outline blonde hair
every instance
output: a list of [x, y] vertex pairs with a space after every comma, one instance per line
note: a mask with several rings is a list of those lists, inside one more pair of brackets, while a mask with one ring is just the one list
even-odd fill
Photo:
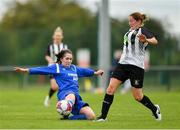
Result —
[[53, 37], [56, 35], [54, 34], [60, 33], [62, 36], [63, 38], [63, 31], [61, 27], [59, 25], [54, 31]]
[[54, 33], [58, 32], [63, 33], [63, 31], [61, 27], [59, 26], [55, 29]]

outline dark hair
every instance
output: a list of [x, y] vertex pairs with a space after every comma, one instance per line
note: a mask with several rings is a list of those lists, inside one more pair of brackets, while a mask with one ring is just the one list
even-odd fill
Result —
[[64, 57], [66, 55], [64, 54], [70, 53], [68, 54], [72, 54], [72, 51], [68, 49], [62, 49], [64, 50], [60, 50], [62, 51], [60, 52], [56, 55], [57, 59], [58, 60], [55, 62], [60, 62], [61, 63], [60, 59]]
[[145, 21], [149, 20], [147, 16], [144, 14], [142, 14], [138, 12], [135, 12], [131, 14], [128, 16], [132, 16], [136, 21], [140, 20], [142, 24], [142, 26], [145, 22]]

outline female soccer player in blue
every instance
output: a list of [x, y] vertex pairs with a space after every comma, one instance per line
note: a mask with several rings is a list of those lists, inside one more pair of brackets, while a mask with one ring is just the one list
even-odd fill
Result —
[[[62, 42], [63, 40], [63, 31], [61, 27], [57, 27], [54, 32], [53, 37], [53, 42], [48, 45], [47, 50], [45, 56], [45, 58], [48, 63], [48, 65], [54, 64], [57, 60], [56, 54], [57, 55], [61, 50], [66, 49], [68, 49], [68, 46]], [[44, 102], [44, 106], [47, 107], [50, 105], [50, 101], [52, 97], [58, 89], [58, 85], [57, 85], [56, 81], [53, 76], [50, 75], [50, 84], [51, 86], [49, 90], [48, 94], [45, 98]]]
[[81, 96], [79, 95], [79, 91], [78, 78], [83, 77], [89, 77], [95, 75], [102, 75], [104, 71], [103, 70], [99, 70], [95, 71], [91, 69], [87, 68], [81, 68], [75, 65], [71, 64], [73, 59], [73, 56], [71, 51], [67, 49], [66, 50], [62, 50], [57, 56], [57, 63], [46, 67], [42, 67], [26, 68], [15, 67], [15, 71], [18, 72], [33, 74], [37, 74], [46, 75], [52, 74], [54, 77], [59, 87], [58, 93], [57, 96], [59, 101], [62, 100], [69, 100], [72, 105], [72, 112], [73, 116], [67, 117], [63, 117], [71, 120], [86, 119], [87, 119], [91, 120], [95, 118], [95, 114], [92, 109], [91, 109], [87, 103], [83, 102]]

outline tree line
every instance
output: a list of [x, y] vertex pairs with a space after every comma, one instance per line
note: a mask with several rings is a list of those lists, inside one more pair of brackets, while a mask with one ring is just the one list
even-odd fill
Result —
[[[57, 26], [61, 26], [64, 31], [64, 38], [63, 42], [67, 44], [74, 54], [74, 56], [79, 48], [88, 48], [91, 52], [91, 65], [97, 65], [98, 31], [98, 13], [93, 13], [89, 10], [80, 6], [76, 1], [66, 0], [27, 0], [27, 2], [23, 3], [16, 1], [10, 6], [0, 22], [0, 53], [1, 51], [0, 60], [0, 65], [45, 65], [46, 63], [44, 57], [47, 46], [52, 40], [52, 35], [54, 30]], [[162, 64], [180, 64], [180, 55], [178, 52], [178, 42], [176, 37], [172, 37], [163, 27], [160, 21], [159, 21], [150, 17], [150, 21], [146, 23], [145, 27], [150, 28], [156, 36], [160, 43], [156, 46], [148, 46], [151, 53], [151, 64], [155, 65]], [[122, 49], [123, 43], [123, 36], [129, 27], [127, 19], [122, 20], [111, 18], [111, 44], [112, 52], [117, 49]]]

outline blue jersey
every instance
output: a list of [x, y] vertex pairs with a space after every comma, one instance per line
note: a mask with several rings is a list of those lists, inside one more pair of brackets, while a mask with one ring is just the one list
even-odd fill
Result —
[[49, 75], [49, 74], [53, 75], [59, 87], [59, 92], [67, 91], [71, 91], [77, 94], [79, 93], [79, 91], [78, 78], [83, 77], [89, 77], [94, 75], [94, 70], [87, 68], [81, 68], [77, 66], [72, 64], [73, 65], [66, 67], [68, 66], [64, 66], [61, 64], [57, 64], [57, 63], [52, 65], [44, 67], [38, 67], [30, 68], [29, 70], [29, 74], [34, 74]]
[[75, 94], [76, 100], [74, 106], [72, 110], [72, 114], [76, 115], [79, 114], [82, 107], [88, 106], [88, 104], [82, 101], [82, 99], [80, 95], [79, 94], [78, 78], [83, 77], [89, 77], [94, 75], [94, 70], [87, 68], [81, 68], [77, 66], [73, 65], [72, 65], [68, 67], [64, 66], [61, 64], [55, 64], [45, 67], [40, 67], [30, 68], [29, 70], [29, 74], [36, 74], [49, 75], [49, 74], [53, 75], [59, 87], [59, 90], [57, 96], [59, 101], [65, 99], [66, 96], [71, 93]]

